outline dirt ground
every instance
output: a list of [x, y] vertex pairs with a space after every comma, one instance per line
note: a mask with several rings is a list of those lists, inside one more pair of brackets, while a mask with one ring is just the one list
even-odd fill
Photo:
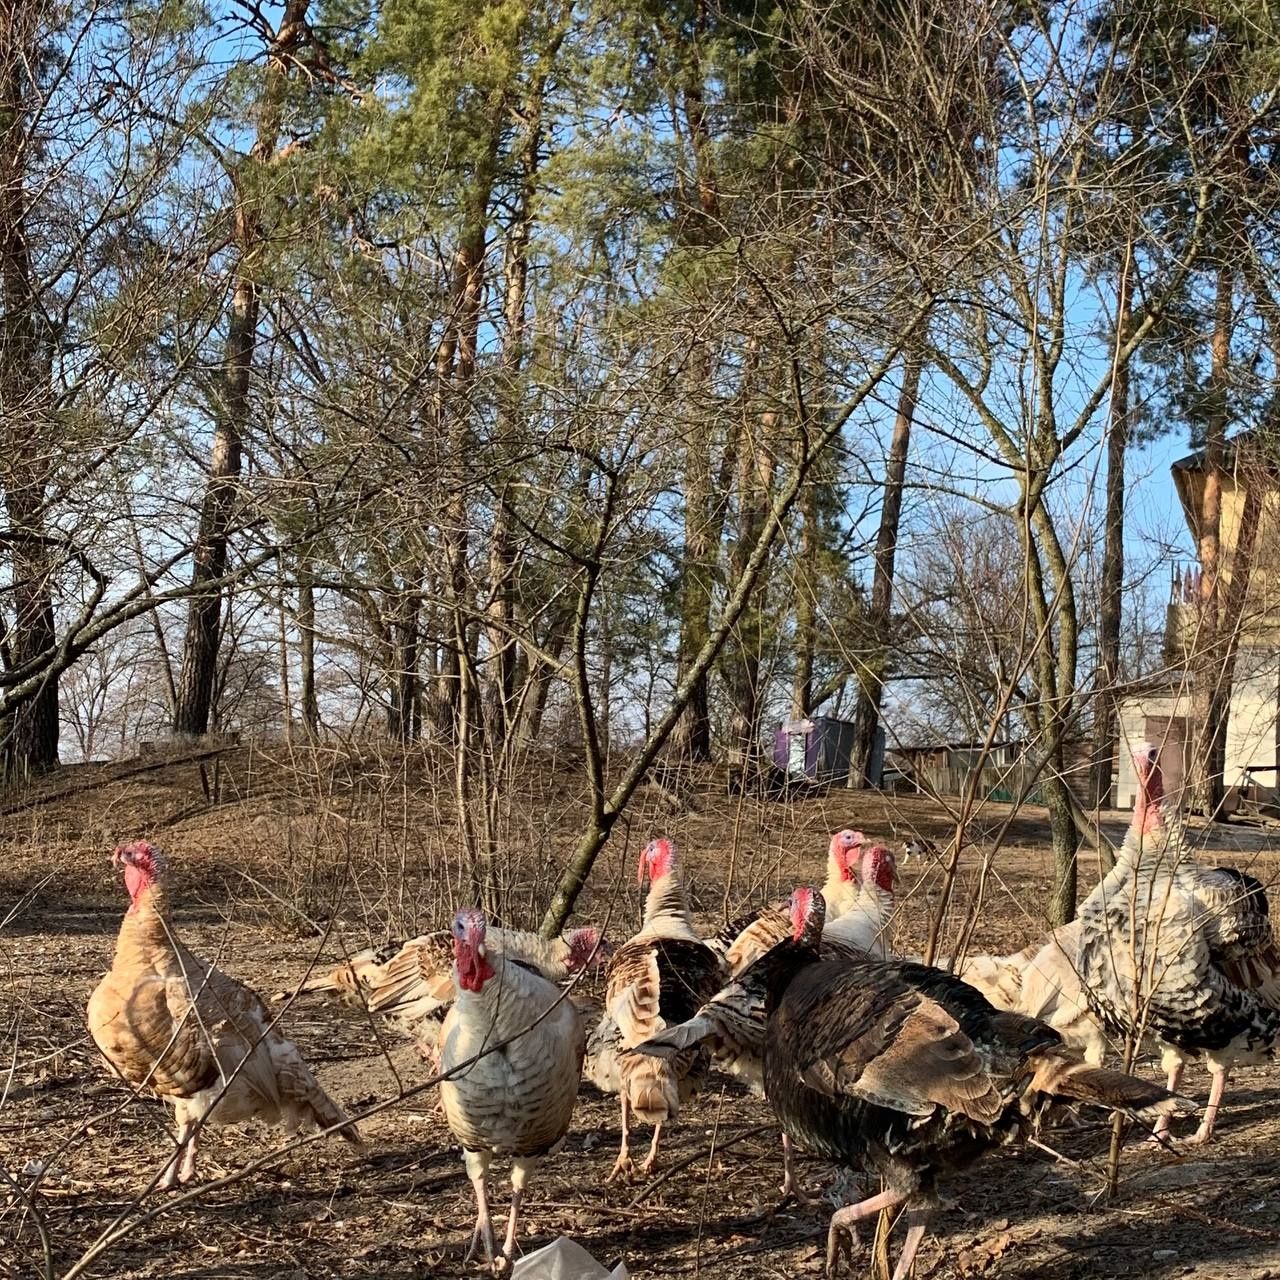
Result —
[[[475, 1211], [459, 1153], [436, 1110], [434, 1091], [411, 1092], [429, 1073], [419, 1057], [354, 1013], [316, 1000], [291, 1006], [285, 1023], [327, 1087], [351, 1112], [393, 1102], [363, 1122], [367, 1151], [316, 1141], [242, 1177], [186, 1196], [134, 1201], [166, 1157], [167, 1108], [133, 1098], [107, 1074], [84, 1030], [84, 1001], [108, 965], [125, 898], [106, 858], [116, 841], [145, 834], [167, 848], [175, 871], [176, 924], [187, 944], [266, 995], [294, 985], [311, 965], [399, 929], [443, 927], [450, 905], [467, 900], [453, 831], [439, 819], [446, 776], [385, 761], [302, 762], [234, 752], [217, 766], [97, 767], [64, 771], [0, 813], [0, 1277], [443, 1277], [475, 1273], [461, 1262]], [[1271, 1065], [1235, 1075], [1216, 1143], [1183, 1157], [1129, 1143], [1119, 1195], [1106, 1200], [1102, 1172], [1109, 1129], [1101, 1120], [1044, 1135], [1051, 1148], [991, 1156], [955, 1187], [956, 1207], [938, 1216], [914, 1274], [939, 1279], [1127, 1276], [1280, 1279], [1280, 1073]], [[619, 1139], [617, 1103], [584, 1084], [567, 1148], [544, 1164], [528, 1198], [520, 1245], [527, 1252], [564, 1233], [609, 1266], [623, 1258], [633, 1276], [790, 1277], [821, 1273], [828, 1211], [855, 1186], [822, 1160], [803, 1159], [803, 1178], [829, 1202], [811, 1210], [779, 1205], [779, 1141], [765, 1104], [716, 1079], [672, 1131], [655, 1178], [627, 1186], [604, 1185]], [[821, 878], [828, 831], [850, 824], [896, 844], [913, 830], [943, 842], [954, 828], [939, 807], [917, 798], [885, 799], [836, 791], [783, 801], [738, 797], [711, 784], [643, 793], [628, 827], [617, 831], [576, 919], [607, 919], [611, 936], [624, 937], [639, 916], [632, 860], [643, 837], [662, 829], [680, 841], [699, 918], [712, 926], [742, 905]], [[973, 915], [971, 950], [1012, 951], [1041, 932], [1050, 879], [1044, 814], [989, 805], [975, 817], [941, 935], [945, 951]], [[498, 875], [511, 923], [529, 923], [573, 837], [582, 791], [573, 774], [546, 769], [506, 804]], [[929, 858], [904, 864], [896, 945], [918, 951], [940, 901], [941, 869]], [[1280, 868], [1269, 831], [1237, 826], [1200, 831], [1209, 860], [1242, 866], [1272, 886]], [[254, 1127], [205, 1135], [201, 1174], [207, 1181], [233, 1175], [281, 1144], [278, 1134]], [[132, 1225], [108, 1251], [74, 1269], [105, 1233]], [[1185, 1089], [1203, 1099], [1208, 1076], [1191, 1070]], [[1081, 861], [1082, 894], [1098, 873], [1087, 850]], [[1109, 814], [1105, 829], [1118, 841], [1128, 816]], [[495, 1189], [495, 1216], [506, 1208], [503, 1183]]]

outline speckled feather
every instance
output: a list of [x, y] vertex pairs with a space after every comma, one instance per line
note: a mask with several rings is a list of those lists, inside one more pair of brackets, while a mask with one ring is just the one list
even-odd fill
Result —
[[440, 1066], [449, 1072], [491, 1045], [517, 1037], [439, 1085], [449, 1128], [464, 1148], [517, 1156], [543, 1155], [557, 1146], [568, 1130], [577, 1094], [585, 1046], [582, 1024], [574, 1005], [553, 983], [492, 951], [488, 955], [495, 972], [478, 993], [458, 989], [440, 1034]]
[[1166, 810], [1158, 767], [1153, 774], [1153, 802], [1147, 805], [1144, 792], [1113, 869], [1082, 903], [1078, 969], [1092, 1008], [1110, 1029], [1123, 1034], [1135, 1029], [1134, 1008], [1143, 1010], [1147, 1030], [1185, 1054], [1214, 1053], [1232, 1062], [1268, 1057], [1280, 1036], [1280, 962], [1261, 887], [1255, 879], [1230, 869], [1200, 867], [1186, 846], [1181, 820]]

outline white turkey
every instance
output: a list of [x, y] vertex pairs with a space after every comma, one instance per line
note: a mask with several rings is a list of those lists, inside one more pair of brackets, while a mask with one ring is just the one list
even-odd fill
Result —
[[888, 939], [895, 903], [896, 861], [893, 854], [883, 846], [875, 845], [863, 852], [860, 861], [860, 880], [858, 892], [852, 904], [834, 917], [828, 916], [823, 933], [823, 942], [839, 942], [880, 958], [887, 958], [890, 954]]
[[[486, 948], [486, 918], [476, 909], [459, 910], [452, 925], [454, 998], [440, 1035], [441, 1096], [447, 1123], [464, 1150], [465, 1164], [477, 1201], [477, 1216], [467, 1262], [482, 1248], [494, 1271], [506, 1270], [514, 1254], [520, 1205], [540, 1158], [559, 1149], [568, 1130], [578, 1091], [584, 1047], [581, 1023], [572, 1002], [552, 982]], [[512, 1200], [506, 1234], [501, 1250], [496, 1248], [487, 1195], [488, 1172], [493, 1155], [511, 1157]]]
[[[1204, 1143], [1211, 1139], [1232, 1065], [1271, 1057], [1280, 1033], [1280, 962], [1263, 887], [1255, 878], [1230, 868], [1201, 868], [1186, 845], [1183, 825], [1165, 796], [1158, 746], [1143, 743], [1133, 754], [1140, 790], [1132, 821], [1113, 868], [1081, 905], [1078, 967], [1090, 1004], [1108, 1028], [1121, 1035], [1152, 1034], [1163, 1046], [1170, 1091], [1177, 1088], [1185, 1062], [1203, 1056], [1212, 1075], [1210, 1096], [1201, 1124], [1189, 1142]], [[1156, 1132], [1167, 1132], [1167, 1117]]]
[[[722, 957], [725, 969], [731, 974], [739, 971], [787, 935], [790, 930], [786, 901], [746, 911], [707, 940], [708, 945]], [[859, 881], [862, 858], [861, 850], [866, 838], [861, 831], [845, 829], [834, 834], [829, 841], [826, 879], [822, 890], [828, 903], [828, 918], [833, 920], [865, 901], [862, 892], [865, 881]]]

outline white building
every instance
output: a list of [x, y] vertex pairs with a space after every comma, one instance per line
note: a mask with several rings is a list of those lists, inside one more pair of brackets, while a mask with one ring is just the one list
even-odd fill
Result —
[[[1227, 727], [1224, 776], [1228, 813], [1236, 807], [1241, 789], [1249, 788], [1255, 799], [1277, 800], [1278, 730], [1280, 723], [1280, 572], [1280, 493], [1271, 470], [1252, 460], [1248, 467], [1237, 466], [1238, 451], [1230, 448], [1221, 477], [1220, 549], [1224, 594], [1229, 591], [1245, 509], [1246, 478], [1264, 477], [1267, 491], [1255, 529], [1245, 597], [1238, 622], [1238, 640]], [[1165, 648], [1168, 672], [1119, 704], [1115, 804], [1121, 808], [1133, 807], [1138, 789], [1129, 749], [1143, 740], [1163, 744], [1161, 763], [1171, 786], [1187, 777], [1187, 757], [1198, 733], [1188, 661], [1198, 623], [1199, 573], [1195, 567], [1175, 568], [1167, 620]], [[1198, 515], [1204, 488], [1204, 454], [1196, 453], [1173, 464], [1173, 477], [1193, 539], [1199, 539]]]

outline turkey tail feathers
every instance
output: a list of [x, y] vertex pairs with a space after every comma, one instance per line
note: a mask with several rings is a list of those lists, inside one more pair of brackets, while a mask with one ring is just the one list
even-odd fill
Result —
[[679, 1083], [672, 1067], [661, 1061], [655, 1061], [643, 1056], [626, 1061], [623, 1071], [623, 1087], [627, 1092], [632, 1110], [641, 1122], [655, 1125], [677, 1117], [680, 1105]]
[[1156, 1084], [1116, 1070], [1088, 1065], [1076, 1052], [1059, 1049], [1040, 1052], [1032, 1061], [1035, 1070], [1029, 1088], [1064, 1102], [1076, 1102], [1103, 1107], [1143, 1118], [1198, 1110], [1196, 1104]]

